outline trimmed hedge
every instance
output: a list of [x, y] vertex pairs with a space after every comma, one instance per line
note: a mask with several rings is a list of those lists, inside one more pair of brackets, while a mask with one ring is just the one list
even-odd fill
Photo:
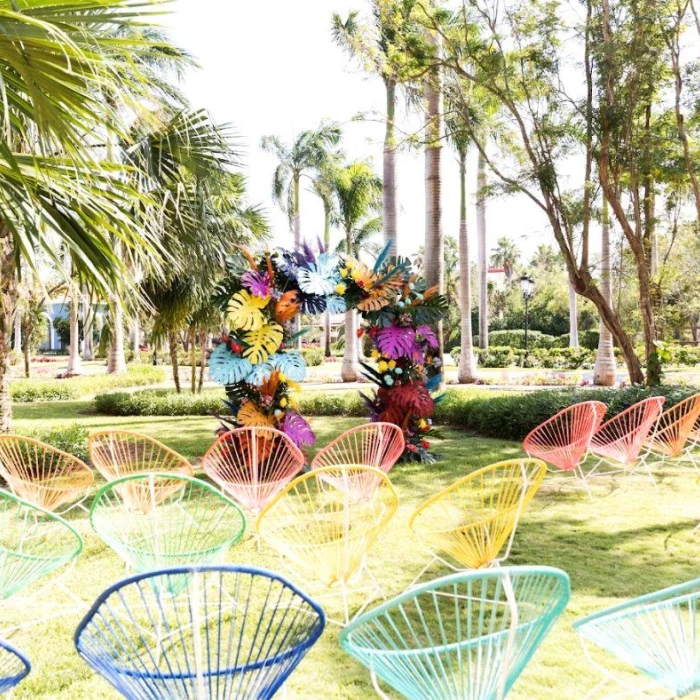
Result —
[[147, 389], [134, 392], [119, 392], [102, 394], [95, 397], [95, 407], [97, 412], [105, 415], [126, 416], [205, 416], [213, 412], [226, 413], [223, 394], [197, 394], [185, 393], [177, 394], [174, 390], [164, 389]]
[[[479, 366], [486, 368], [502, 368], [515, 367], [542, 368], [562, 370], [572, 370], [584, 368], [593, 368], [595, 361], [595, 352], [582, 348], [577, 349], [569, 348], [537, 348], [532, 350], [526, 355], [525, 350], [517, 349], [507, 346], [490, 346], [487, 350], [477, 349], [475, 351]], [[459, 348], [452, 352], [455, 362], [459, 362]]]
[[[489, 332], [489, 345], [501, 347], [506, 346], [518, 349], [525, 349], [525, 333], [524, 329], [515, 329], [513, 330], [502, 330]], [[539, 348], [549, 348], [558, 346], [558, 337], [530, 330], [528, 333], [528, 344], [530, 349]], [[479, 336], [474, 337], [474, 345], [478, 347], [479, 341]]]
[[66, 400], [75, 400], [79, 398], [81, 394], [79, 387], [71, 384], [69, 380], [33, 380], [18, 380], [11, 383], [10, 390], [12, 401], [16, 403], [23, 403], [44, 402]]
[[88, 448], [88, 441], [89, 431], [78, 424], [75, 423], [65, 427], [55, 427], [48, 430], [35, 430], [24, 433], [28, 437], [38, 440], [75, 456], [87, 463], [89, 459]]

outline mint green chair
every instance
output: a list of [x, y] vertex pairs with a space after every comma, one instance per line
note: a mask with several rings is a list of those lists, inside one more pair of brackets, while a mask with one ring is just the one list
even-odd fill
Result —
[[[633, 599], [582, 618], [574, 623], [574, 627], [583, 639], [594, 643], [640, 671], [675, 696], [680, 697], [700, 689], [700, 578]], [[628, 684], [607, 669], [595, 664], [607, 677], [599, 686], [611, 681], [617, 681], [629, 688]]]
[[339, 639], [344, 650], [369, 669], [378, 693], [377, 677], [404, 696], [413, 700], [484, 700], [505, 697], [571, 598], [568, 574], [555, 568], [528, 566], [485, 570], [460, 573], [437, 579], [410, 590], [358, 618], [343, 630]]

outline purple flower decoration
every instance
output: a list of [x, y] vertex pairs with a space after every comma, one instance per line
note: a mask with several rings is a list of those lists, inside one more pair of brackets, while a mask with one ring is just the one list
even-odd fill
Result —
[[294, 411], [288, 411], [285, 415], [280, 423], [280, 430], [283, 432], [301, 449], [307, 446], [312, 446], [315, 442], [316, 438], [308, 422], [298, 413]]
[[390, 359], [397, 359], [410, 356], [415, 343], [415, 332], [413, 328], [390, 325], [380, 330], [377, 335], [377, 344], [380, 351], [384, 356]]
[[261, 274], [257, 271], [250, 271], [243, 274], [241, 278], [241, 283], [250, 290], [251, 293], [255, 296], [263, 298], [270, 295], [271, 280], [268, 272]]
[[413, 344], [410, 355], [412, 359], [415, 364], [424, 364], [425, 360], [425, 353], [422, 347], [418, 344]]
[[417, 327], [416, 332], [418, 335], [422, 336], [431, 348], [437, 348], [439, 344], [437, 337], [433, 329], [430, 325], [422, 325]]

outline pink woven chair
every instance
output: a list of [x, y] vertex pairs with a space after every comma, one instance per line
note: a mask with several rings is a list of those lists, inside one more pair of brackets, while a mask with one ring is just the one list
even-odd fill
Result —
[[266, 427], [246, 427], [233, 430], [220, 436], [203, 457], [201, 466], [206, 474], [245, 508], [252, 513], [258, 513], [303, 469], [306, 460], [303, 454], [287, 435], [275, 429]]
[[569, 407], [561, 411], [530, 432], [523, 442], [523, 447], [529, 456], [539, 458], [563, 471], [574, 472], [580, 477], [590, 497], [591, 493], [580, 465], [587, 455], [592, 437], [600, 425], [607, 408], [601, 401], [587, 401]]
[[605, 462], [615, 470], [630, 473], [635, 469], [638, 463], [645, 468], [650, 479], [655, 484], [654, 478], [647, 466], [639, 457], [646, 439], [662, 413], [665, 397], [651, 397], [635, 404], [600, 426], [591, 440], [589, 451], [598, 457], [599, 461], [588, 474], [588, 478]]
[[[405, 444], [403, 432], [399, 426], [389, 423], [375, 422], [358, 426], [346, 431], [318, 452], [311, 463], [311, 469], [335, 466], [358, 466], [373, 467], [387, 474], [404, 452]], [[363, 499], [382, 482], [377, 476], [369, 472], [351, 480], [350, 485], [354, 498]], [[342, 483], [335, 484], [339, 488], [348, 489], [348, 480], [344, 479]]]

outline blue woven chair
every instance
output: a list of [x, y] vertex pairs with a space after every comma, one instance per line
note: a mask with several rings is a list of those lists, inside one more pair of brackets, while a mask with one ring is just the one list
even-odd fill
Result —
[[376, 676], [407, 698], [418, 700], [482, 700], [505, 697], [568, 602], [570, 595], [569, 578], [564, 572], [554, 568], [527, 566], [459, 573], [435, 580], [412, 589], [358, 618], [343, 630], [340, 636], [341, 645], [348, 653], [369, 669], [378, 692]]
[[[124, 579], [102, 593], [75, 632], [75, 645], [82, 658], [129, 700], [178, 699], [271, 698], [322, 634], [325, 624], [324, 613], [319, 606], [282, 577], [260, 569], [236, 566], [179, 567], [141, 574]], [[179, 583], [185, 576], [189, 584], [184, 591]], [[166, 593], [175, 588], [182, 591], [177, 595]]]
[[[684, 696], [700, 688], [700, 578], [636, 598], [585, 617], [575, 622], [574, 627], [582, 637], [605, 649], [643, 673], [676, 696]], [[611, 671], [596, 664], [607, 677], [603, 683], [614, 680], [628, 686], [623, 679], [614, 675]]]
[[0, 694], [4, 693], [12, 689], [22, 681], [29, 673], [31, 669], [31, 665], [29, 661], [22, 652], [6, 641], [0, 639]]

